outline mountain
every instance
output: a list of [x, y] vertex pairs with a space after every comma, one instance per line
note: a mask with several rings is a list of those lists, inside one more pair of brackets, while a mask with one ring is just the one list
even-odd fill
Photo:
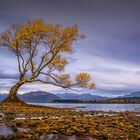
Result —
[[106, 97], [99, 96], [95, 95], [92, 95], [88, 93], [82, 94], [68, 93], [61, 93], [63, 94], [57, 93], [56, 95], [62, 99], [69, 100], [80, 100], [84, 101], [97, 100], [104, 100], [108, 98]]
[[[35, 91], [33, 92], [25, 93], [21, 95], [18, 94], [18, 97], [22, 100], [26, 102], [41, 103], [45, 103], [52, 102], [53, 100], [57, 100], [61, 99], [57, 96], [53, 94], [42, 91]], [[0, 94], [0, 101], [3, 101], [7, 96], [7, 94]]]
[[0, 94], [0, 101], [3, 101], [7, 96], [7, 94]]
[[140, 91], [136, 91], [138, 92], [133, 92], [130, 94], [123, 96], [126, 97], [140, 97]]
[[53, 100], [57, 100], [61, 99], [57, 96], [53, 94], [42, 91], [33, 91], [35, 92], [24, 93], [26, 94], [19, 95], [20, 99], [26, 102], [41, 103], [45, 103], [52, 102]]
[[[96, 95], [93, 95], [88, 93], [84, 94], [69, 93], [65, 93], [59, 94], [61, 93], [54, 94], [48, 93], [44, 91], [33, 91], [35, 92], [31, 92], [20, 95], [18, 93], [18, 96], [20, 99], [26, 101], [24, 102], [40, 103], [45, 103], [52, 102], [54, 100], [69, 100], [86, 101], [95, 101], [93, 100], [99, 101], [99, 100], [103, 102], [104, 101], [113, 100], [111, 101], [123, 99], [125, 100], [130, 99], [133, 100], [131, 101], [138, 100], [140, 99], [140, 91], [134, 92], [130, 94], [123, 96], [119, 96], [115, 98], [109, 98]], [[0, 94], [0, 101], [4, 100], [7, 96], [7, 94]]]
[[[22, 100], [26, 102], [41, 103], [45, 103], [52, 102], [54, 100], [79, 100], [83, 101], [98, 100], [104, 100], [109, 98], [106, 97], [99, 96], [95, 95], [92, 95], [88, 93], [84, 94], [80, 94], [70, 93], [59, 94], [59, 93], [55, 95], [55, 94], [48, 93], [44, 91], [35, 91], [33, 92], [25, 93], [21, 95], [18, 94], [18, 97]], [[0, 101], [2, 101], [5, 97], [6, 99], [7, 94], [0, 94]]]

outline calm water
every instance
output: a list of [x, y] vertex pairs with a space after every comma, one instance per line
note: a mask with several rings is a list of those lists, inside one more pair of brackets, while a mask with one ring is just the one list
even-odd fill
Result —
[[97, 111], [113, 111], [117, 112], [124, 111], [140, 111], [140, 104], [83, 104], [79, 103], [75, 104], [67, 103], [32, 103], [30, 104], [35, 104], [40, 105], [52, 107], [63, 108], [73, 108], [86, 111], [96, 110]]
[[[2, 122], [0, 125], [0, 136], [4, 136], [7, 137], [8, 135], [12, 135], [13, 133], [11, 129], [4, 124]], [[1, 138], [0, 137], [0, 139], [1, 139]]]
[[92, 138], [93, 137], [85, 136], [80, 136], [82, 137], [78, 136], [74, 136], [76, 135], [70, 136], [66, 136], [59, 134], [52, 134], [48, 135], [45, 135], [41, 136], [41, 140], [97, 140]]

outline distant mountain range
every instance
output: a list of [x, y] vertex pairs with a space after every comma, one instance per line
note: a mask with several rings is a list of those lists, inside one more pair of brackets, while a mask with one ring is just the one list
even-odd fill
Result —
[[[59, 94], [61, 93], [53, 94], [43, 91], [34, 91], [32, 92], [27, 93], [20, 95], [18, 95], [20, 99], [25, 101], [27, 102], [42, 103], [46, 103], [51, 102], [55, 100], [74, 100], [87, 101], [98, 100], [96, 101], [101, 100], [105, 100], [110, 99], [110, 98], [94, 95], [87, 93], [83, 94], [69, 93], [65, 93]], [[120, 97], [115, 97], [118, 98], [125, 98], [140, 97], [140, 91], [136, 92], [134, 92], [128, 95], [127, 95]], [[7, 94], [0, 94], [0, 101], [4, 100], [6, 98]]]
[[123, 96], [126, 97], [140, 97], [140, 91], [136, 92], [134, 92], [130, 94]]
[[45, 103], [52, 102], [54, 100], [59, 100], [60, 98], [54, 94], [48, 93], [49, 92], [39, 91], [34, 91], [36, 92], [31, 92], [23, 94], [19, 96], [21, 100], [28, 102], [41, 103]]
[[105, 100], [109, 98], [105, 97], [94, 95], [88, 93], [82, 94], [68, 93], [58, 94], [60, 93], [56, 94], [56, 95], [62, 99], [69, 100], [80, 100], [84, 101], [97, 100]]
[[[52, 102], [53, 100], [57, 100], [61, 99], [57, 96], [53, 94], [47, 92], [41, 91], [35, 91], [27, 93], [20, 95], [17, 96], [22, 100], [26, 102], [41, 103], [45, 103]], [[5, 97], [6, 99], [7, 94], [0, 94], [0, 101], [2, 101]]]
[[7, 96], [7, 94], [0, 94], [0, 101], [4, 100]]

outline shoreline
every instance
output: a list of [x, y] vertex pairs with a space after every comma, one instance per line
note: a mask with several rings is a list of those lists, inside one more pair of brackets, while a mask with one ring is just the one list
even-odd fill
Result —
[[27, 103], [33, 105], [38, 105], [51, 107], [58, 108], [65, 108], [78, 110], [87, 111], [98, 111], [111, 112], [109, 111], [114, 112], [139, 112], [140, 110], [140, 104], [98, 104], [82, 103]]
[[[75, 102], [67, 102], [69, 103], [65, 102], [49, 102], [51, 105], [51, 103], [54, 104], [140, 104], [140, 103], [91, 103], [85, 102], [87, 103], [83, 102], [77, 102], [79, 103]], [[41, 104], [44, 104], [44, 101], [43, 103], [37, 102], [33, 103], [35, 104], [39, 104], [37, 103]], [[32, 103], [33, 102], [26, 102], [28, 103]]]
[[3, 123], [11, 129], [14, 133], [12, 137], [16, 138], [35, 139], [40, 139], [45, 135], [54, 135], [56, 136], [57, 134], [63, 136], [89, 136], [92, 138], [96, 138], [97, 140], [102, 138], [107, 139], [135, 139], [140, 138], [140, 115], [139, 117], [140, 112], [114, 112], [92, 111], [76, 111], [72, 109], [63, 108], [54, 108], [42, 106], [34, 105], [4, 104], [0, 104], [0, 115], [2, 119], [0, 122]]

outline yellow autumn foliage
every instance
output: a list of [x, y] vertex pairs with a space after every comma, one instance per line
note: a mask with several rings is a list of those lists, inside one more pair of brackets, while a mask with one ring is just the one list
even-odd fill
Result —
[[[4, 32], [0, 35], [0, 46], [6, 48], [7, 48], [16, 56], [18, 64], [19, 76], [19, 81], [18, 81], [16, 86], [14, 86], [19, 88], [19, 87], [25, 83], [38, 82], [55, 85], [58, 86], [65, 88], [71, 88], [71, 86], [76, 86], [85, 87], [91, 89], [95, 88], [95, 83], [91, 82], [92, 78], [91, 78], [90, 74], [82, 72], [77, 75], [75, 81], [72, 81], [69, 74], [61, 74], [61, 75], [57, 72], [61, 72], [65, 70], [66, 65], [68, 65], [68, 59], [66, 54], [71, 54], [73, 51], [73, 43], [81, 39], [85, 38], [85, 36], [84, 35], [79, 33], [78, 25], [69, 26], [65, 28], [58, 24], [55, 25], [46, 23], [44, 20], [40, 19], [35, 19], [23, 24], [15, 24], [9, 28]], [[17, 88], [16, 91], [18, 90]]]

